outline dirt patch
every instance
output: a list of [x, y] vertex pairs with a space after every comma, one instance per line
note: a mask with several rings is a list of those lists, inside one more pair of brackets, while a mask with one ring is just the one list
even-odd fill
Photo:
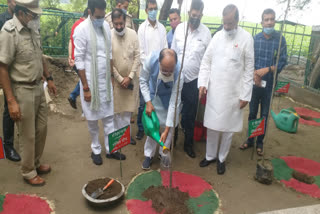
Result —
[[158, 213], [162, 213], [163, 209], [165, 214], [185, 214], [190, 213], [190, 212], [187, 205], [186, 204], [189, 198], [189, 197], [188, 193], [181, 192], [178, 188], [167, 188], [163, 186], [156, 187], [152, 186], [145, 191], [141, 194], [147, 199], [152, 200], [152, 206]]
[[[121, 192], [122, 188], [121, 184], [119, 183], [115, 180], [104, 192], [98, 199], [108, 199], [113, 197], [117, 195]], [[89, 182], [85, 189], [87, 193], [89, 196], [98, 189], [101, 188], [102, 188], [112, 179], [108, 178], [103, 178], [105, 179], [99, 179], [93, 180]]]

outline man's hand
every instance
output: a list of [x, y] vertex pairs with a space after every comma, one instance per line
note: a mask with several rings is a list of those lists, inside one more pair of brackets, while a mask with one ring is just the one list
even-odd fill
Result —
[[131, 83], [131, 79], [128, 77], [124, 77], [123, 81], [121, 83], [121, 87], [127, 89], [127, 88], [130, 84]]
[[12, 100], [8, 100], [8, 108], [10, 116], [14, 121], [19, 121], [21, 118], [21, 113], [19, 105], [16, 101], [15, 99], [10, 99]]
[[55, 97], [57, 94], [57, 90], [55, 85], [53, 81], [50, 80], [46, 83], [48, 83], [48, 89], [50, 93], [54, 94]]
[[199, 100], [201, 100], [207, 93], [207, 89], [204, 87], [200, 87], [199, 90]]
[[171, 128], [167, 127], [166, 128], [162, 134], [161, 133], [160, 142], [161, 142], [165, 143], [170, 129]]
[[240, 100], [240, 109], [243, 109], [248, 103], [248, 101], [246, 101]]
[[87, 102], [91, 102], [91, 92], [89, 91], [85, 92], [87, 91], [84, 91], [84, 100]]
[[73, 67], [75, 64], [74, 60], [70, 57], [69, 56], [68, 60], [70, 67]]
[[146, 114], [149, 116], [151, 116], [152, 111], [154, 111], [155, 110], [153, 105], [151, 101], [148, 101], [146, 104]]
[[254, 82], [256, 86], [261, 87], [261, 82], [262, 78], [255, 73], [254, 74]]

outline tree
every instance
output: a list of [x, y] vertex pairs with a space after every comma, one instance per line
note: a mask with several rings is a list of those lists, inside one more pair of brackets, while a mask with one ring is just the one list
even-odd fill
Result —
[[169, 11], [171, 8], [173, 1], [174, 0], [165, 0], [162, 7], [160, 12], [159, 19], [160, 20], [166, 21], [168, 17], [169, 13]]
[[[294, 9], [302, 10], [306, 7], [307, 7], [308, 4], [310, 4], [311, 0], [292, 0], [291, 3], [290, 7], [292, 7]], [[279, 3], [282, 4], [287, 2], [289, 0], [278, 0]]]

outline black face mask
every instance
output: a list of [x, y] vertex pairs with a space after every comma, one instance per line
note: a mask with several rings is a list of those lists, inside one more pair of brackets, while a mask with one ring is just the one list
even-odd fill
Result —
[[115, 30], [119, 32], [119, 33], [123, 31], [124, 29], [125, 28], [121, 28], [119, 29], [115, 28]]
[[189, 23], [192, 27], [193, 29], [197, 29], [199, 27], [200, 23], [200, 18], [197, 18], [189, 17]]

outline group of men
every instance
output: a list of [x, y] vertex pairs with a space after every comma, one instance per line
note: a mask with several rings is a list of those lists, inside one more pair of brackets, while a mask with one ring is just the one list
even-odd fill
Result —
[[[106, 0], [88, 0], [88, 7], [82, 18], [73, 26], [70, 39], [69, 64], [75, 67], [80, 79], [79, 87], [82, 110], [87, 121], [91, 140], [91, 157], [94, 164], [101, 165], [103, 161], [101, 156], [102, 148], [99, 139], [98, 119], [102, 121], [104, 133], [104, 144], [107, 158], [122, 160], [126, 159], [125, 155], [118, 152], [109, 153], [108, 135], [116, 130], [130, 125], [131, 116], [138, 106], [138, 131], [136, 138], [140, 140], [145, 136], [141, 120], [144, 109], [149, 117], [154, 110], [159, 118], [161, 137], [160, 141], [164, 142], [166, 147], [170, 148], [172, 136], [180, 121], [184, 132], [184, 150], [189, 157], [196, 158], [193, 146], [194, 125], [198, 107], [198, 100], [205, 96], [207, 100], [203, 125], [207, 128], [206, 156], [200, 163], [201, 168], [217, 161], [217, 174], [225, 174], [225, 162], [231, 145], [233, 133], [242, 131], [243, 121], [243, 110], [250, 101], [249, 121], [256, 118], [261, 103], [261, 117], [267, 118], [273, 83], [274, 71], [280, 72], [286, 63], [286, 45], [284, 37], [274, 30], [275, 22], [275, 12], [271, 9], [266, 9], [262, 15], [263, 32], [253, 37], [238, 25], [239, 19], [239, 11], [235, 5], [227, 5], [223, 11], [223, 28], [211, 38], [211, 31], [201, 23], [204, 5], [201, 0], [192, 0], [188, 21], [181, 23], [180, 11], [172, 8], [169, 12], [169, 19], [172, 28], [168, 35], [164, 26], [157, 20], [158, 8], [156, 0], [147, 0], [145, 10], [149, 17], [140, 25], [137, 34], [131, 16], [126, 11], [131, 0], [117, 0], [115, 9], [106, 15]], [[4, 91], [9, 115], [17, 124], [19, 132], [19, 146], [22, 160], [21, 167], [22, 175], [30, 185], [43, 185], [44, 181], [38, 174], [49, 172], [51, 168], [47, 165], [41, 165], [39, 160], [43, 150], [46, 135], [47, 109], [40, 81], [42, 76], [46, 78], [50, 91], [57, 93], [52, 78], [47, 71], [42, 54], [39, 32], [39, 16], [41, 12], [38, 0], [16, 0], [13, 19], [6, 22], [0, 33], [0, 76]], [[158, 145], [151, 137], [147, 137], [144, 147], [145, 159], [142, 164], [142, 169], [149, 170]], [[263, 155], [263, 135], [257, 138], [257, 154]], [[253, 139], [247, 139], [239, 148], [246, 149], [254, 145]], [[282, 40], [278, 68], [276, 68], [276, 60], [280, 39]], [[4, 134], [5, 145], [17, 154]], [[70, 104], [75, 104], [74, 99], [69, 99]], [[182, 61], [184, 66], [179, 77]], [[160, 148], [159, 159], [163, 155]], [[174, 109], [177, 100], [177, 110]], [[131, 139], [132, 144], [136, 143]]]

